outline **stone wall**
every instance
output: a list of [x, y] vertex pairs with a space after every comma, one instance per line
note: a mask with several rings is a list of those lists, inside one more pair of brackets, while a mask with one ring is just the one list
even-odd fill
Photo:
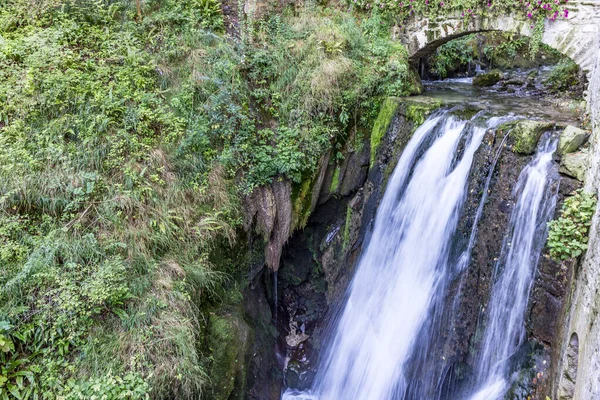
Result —
[[[579, 400], [600, 399], [600, 322], [599, 318], [600, 310], [600, 203], [590, 230], [589, 248], [576, 273], [570, 306], [570, 310], [564, 323], [559, 360], [558, 375], [553, 393], [553, 399], [562, 400], [575, 399]], [[589, 191], [598, 193], [600, 189], [600, 57], [597, 57], [595, 68], [592, 73], [588, 93], [588, 103], [592, 118], [593, 133], [591, 139], [589, 166], [587, 171], [585, 188]], [[600, 54], [600, 49], [596, 48], [596, 55]]]

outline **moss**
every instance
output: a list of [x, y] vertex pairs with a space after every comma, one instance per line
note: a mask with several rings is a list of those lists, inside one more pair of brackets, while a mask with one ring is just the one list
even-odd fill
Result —
[[526, 155], [532, 154], [536, 151], [537, 144], [542, 133], [551, 129], [555, 126], [554, 122], [544, 122], [540, 121], [520, 120], [522, 121], [513, 122], [501, 125], [499, 128], [499, 132], [509, 132], [509, 144], [513, 152]]
[[493, 70], [487, 73], [479, 75], [473, 78], [473, 86], [484, 87], [492, 86], [502, 79], [503, 75], [501, 71], [497, 70]]
[[385, 99], [382, 105], [378, 116], [375, 122], [371, 133], [370, 142], [370, 155], [371, 153], [370, 162], [370, 166], [373, 167], [380, 144], [399, 106], [399, 99], [390, 97]]
[[462, 120], [469, 120], [475, 115], [482, 110], [478, 108], [463, 108], [452, 111], [451, 114]]
[[352, 219], [353, 211], [352, 207], [349, 204], [347, 207], [345, 223], [344, 225], [343, 238], [342, 250], [345, 250], [349, 242], [349, 238], [351, 219]]
[[228, 400], [234, 390], [239, 392], [241, 389], [236, 387], [245, 385], [245, 373], [244, 358], [249, 342], [249, 328], [242, 318], [235, 314], [221, 315], [211, 314], [209, 318], [209, 347], [212, 355], [210, 373], [212, 384], [212, 399], [217, 400]]
[[306, 224], [311, 213], [312, 197], [312, 192], [314, 180], [314, 176], [307, 177], [299, 185], [295, 186], [292, 195], [292, 220], [291, 227], [292, 231], [299, 228], [303, 228]]
[[406, 117], [409, 121], [414, 122], [415, 128], [423, 124], [428, 115], [433, 111], [441, 107], [442, 105], [441, 101], [434, 99], [422, 99], [418, 101], [412, 100], [407, 102], [406, 113]]
[[334, 172], [334, 173], [331, 184], [329, 189], [329, 193], [333, 195], [334, 194], [335, 194], [339, 186], [339, 180], [340, 168], [341, 167], [337, 166]]

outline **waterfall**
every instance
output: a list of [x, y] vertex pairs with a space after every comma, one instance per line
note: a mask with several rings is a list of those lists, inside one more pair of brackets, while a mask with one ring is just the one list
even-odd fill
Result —
[[552, 155], [556, 147], [556, 140], [546, 136], [541, 142], [536, 155], [520, 174], [514, 193], [518, 199], [511, 216], [510, 227], [503, 244], [501, 256], [495, 267], [496, 282], [493, 287], [488, 309], [487, 326], [478, 356], [476, 370], [476, 390], [470, 400], [492, 400], [502, 398], [509, 385], [509, 365], [510, 359], [524, 339], [525, 332], [524, 325], [525, 313], [539, 257], [545, 240], [547, 223], [550, 219], [555, 207], [557, 194], [551, 182], [557, 178], [556, 167], [552, 160]]
[[407, 387], [405, 365], [414, 348], [418, 335], [434, 304], [443, 301], [444, 293], [443, 287], [454, 274], [451, 270], [455, 267], [449, 260], [450, 245], [466, 195], [468, 177], [474, 155], [484, 136], [487, 127], [474, 127], [469, 123], [444, 115], [435, 115], [427, 120], [416, 132], [404, 151], [388, 185], [377, 214], [370, 241], [362, 255], [331, 339], [312, 389], [304, 394], [288, 389], [282, 399], [355, 400], [388, 400], [404, 397]]
[[[415, 345], [413, 354], [410, 361], [411, 377], [404, 399], [419, 399], [436, 400], [448, 398], [442, 387], [449, 371], [453, 364], [450, 359], [433, 356], [436, 349], [448, 348], [452, 345], [463, 286], [467, 275], [465, 271], [471, 260], [471, 255], [476, 242], [479, 222], [483, 214], [483, 210], [487, 200], [489, 189], [496, 166], [509, 134], [505, 134], [493, 158], [486, 177], [481, 197], [473, 219], [467, 247], [462, 251], [449, 273], [453, 275], [446, 277], [440, 288], [440, 292], [448, 294], [450, 291], [449, 287], [458, 275], [458, 283], [453, 294], [447, 297], [436, 296], [437, 303], [433, 304], [433, 311], [421, 329], [419, 340]], [[486, 123], [488, 129], [492, 129], [515, 118], [513, 117], [492, 117]], [[451, 304], [450, 308], [445, 306]]]

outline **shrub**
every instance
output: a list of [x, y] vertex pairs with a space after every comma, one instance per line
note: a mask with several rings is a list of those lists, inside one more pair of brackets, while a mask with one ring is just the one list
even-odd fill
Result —
[[561, 209], [559, 218], [549, 222], [548, 245], [551, 257], [557, 260], [563, 260], [580, 256], [587, 249], [588, 233], [595, 210], [597, 201], [596, 196], [579, 190], [566, 199]]

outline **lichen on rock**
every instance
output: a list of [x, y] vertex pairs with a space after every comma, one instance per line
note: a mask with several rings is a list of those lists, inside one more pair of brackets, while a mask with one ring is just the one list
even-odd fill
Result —
[[559, 170], [560, 172], [569, 176], [573, 177], [582, 182], [584, 181], [587, 170], [588, 162], [588, 153], [583, 151], [578, 152], [565, 154], [562, 157]]
[[588, 132], [573, 126], [569, 125], [563, 131], [560, 135], [558, 150], [559, 154], [563, 154], [570, 153], [577, 151], [581, 145], [583, 145], [589, 136]]

